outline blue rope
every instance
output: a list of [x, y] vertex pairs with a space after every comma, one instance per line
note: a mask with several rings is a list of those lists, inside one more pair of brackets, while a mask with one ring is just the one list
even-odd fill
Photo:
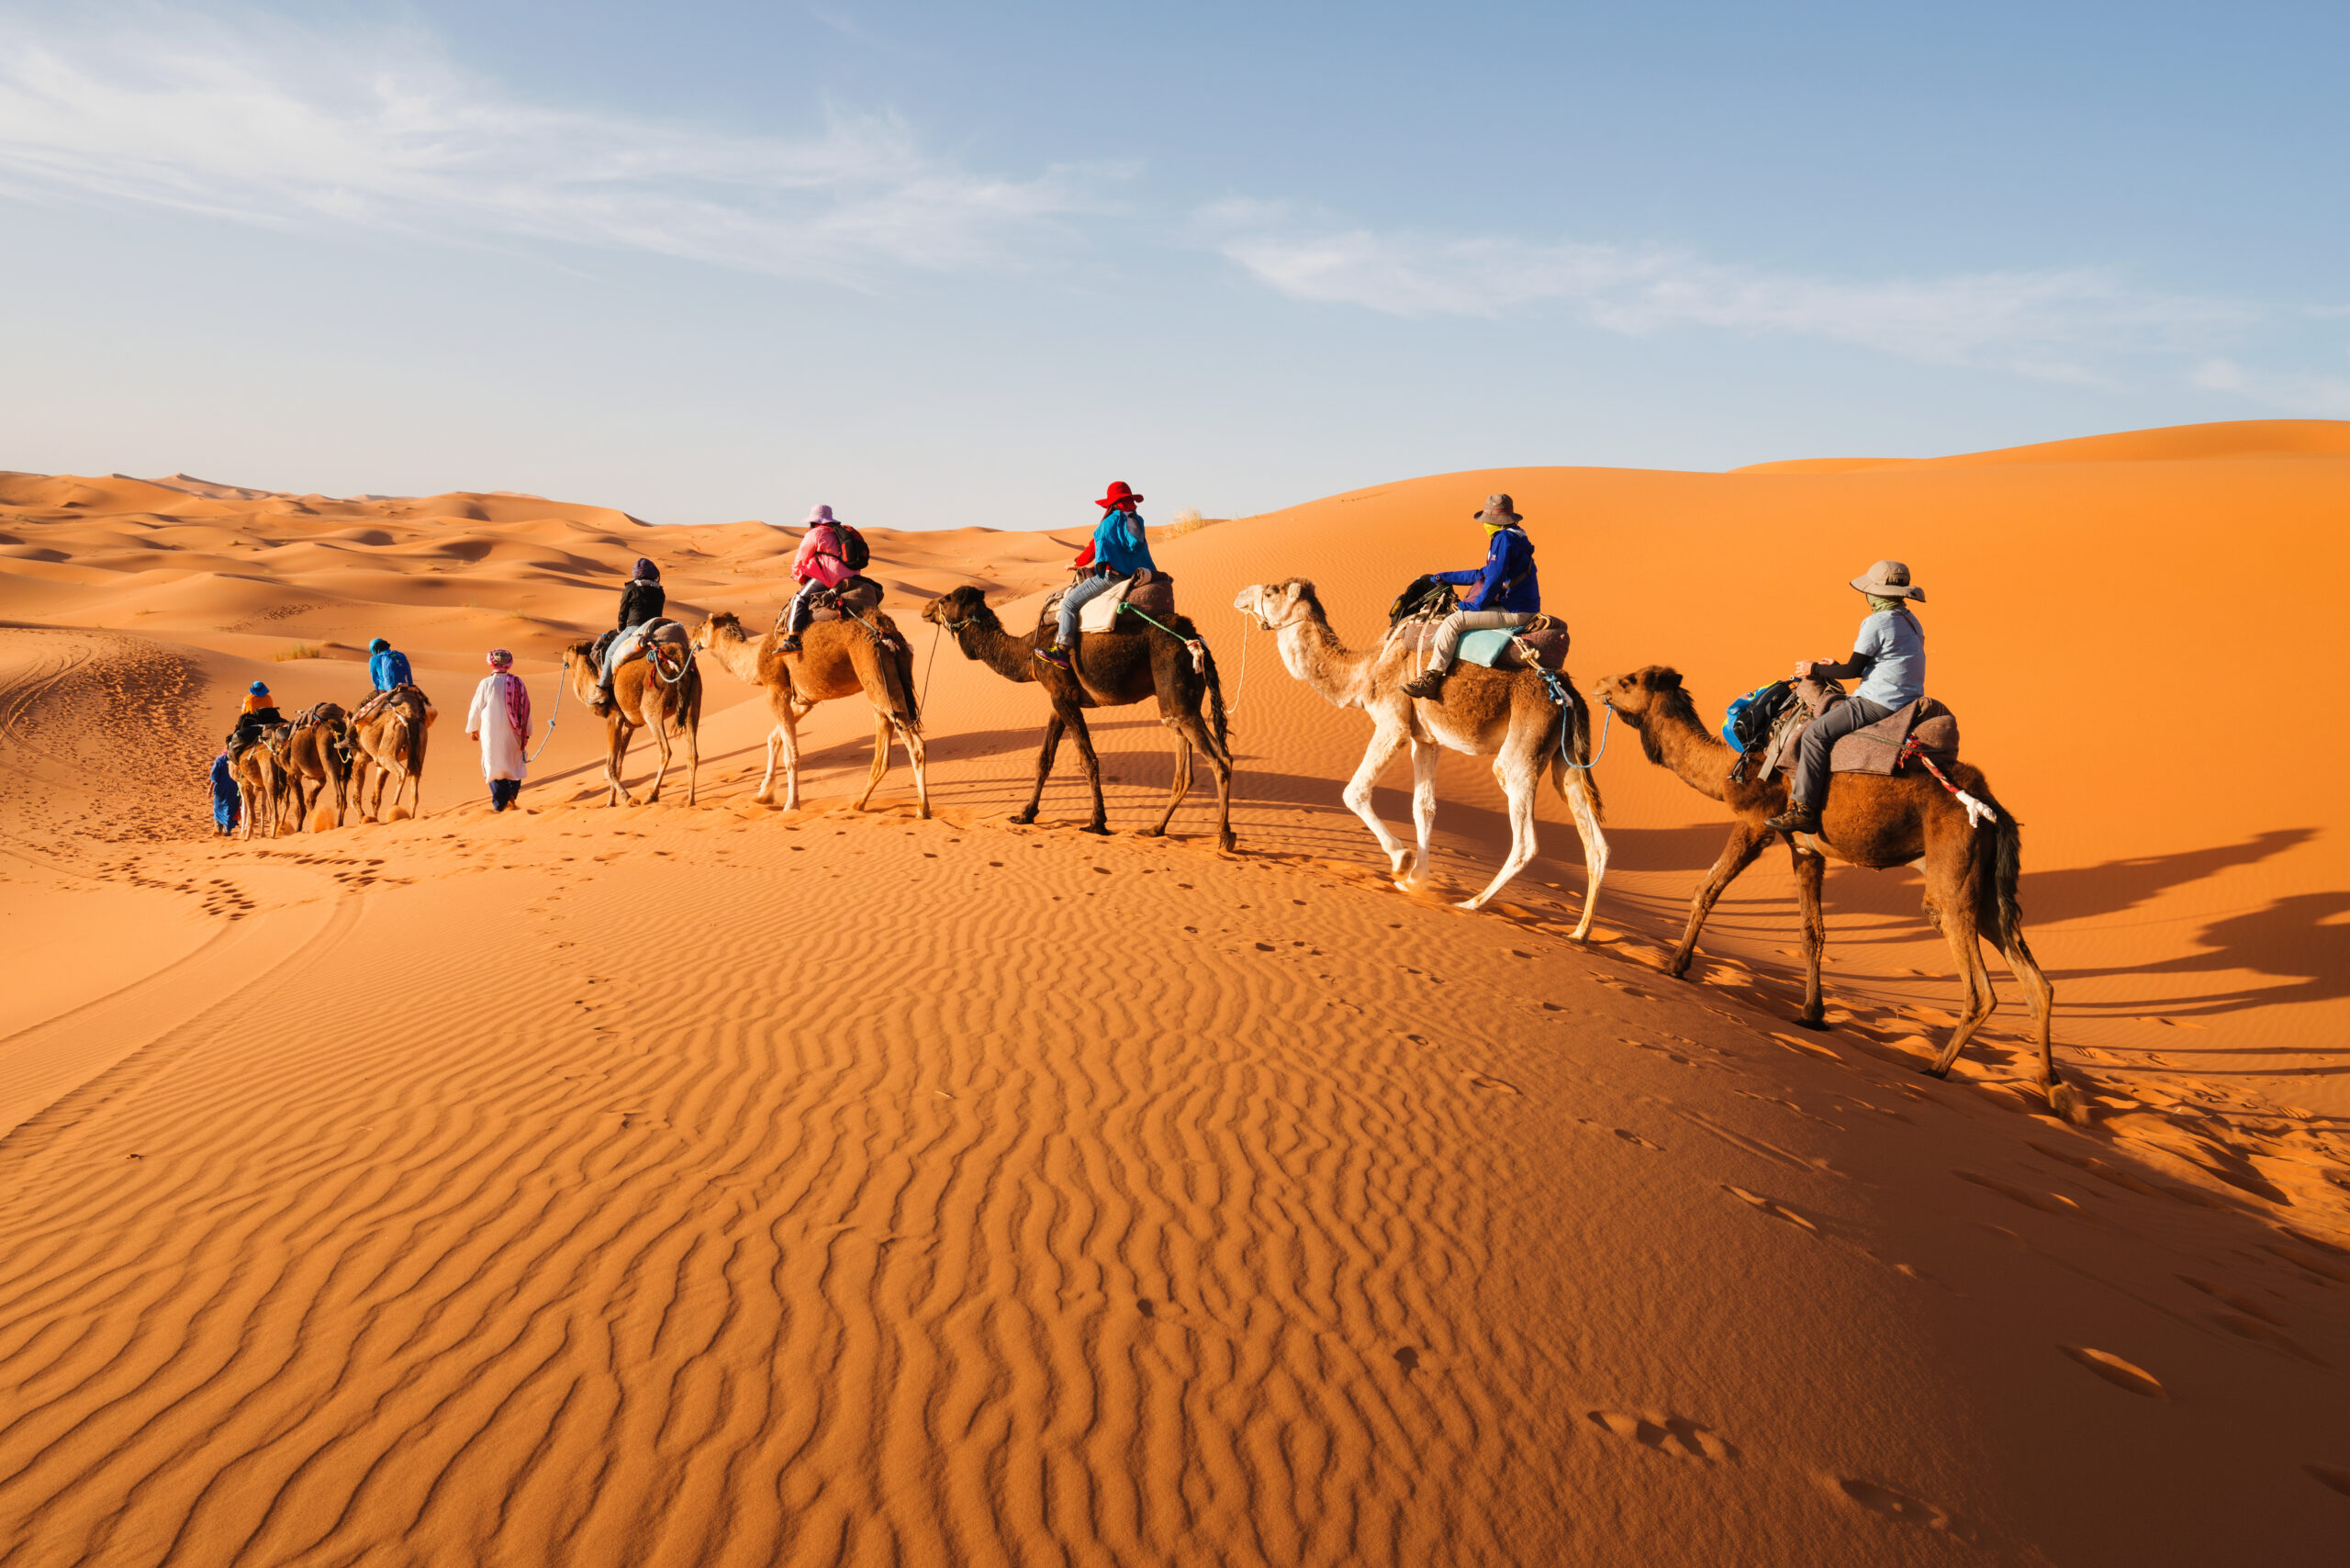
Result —
[[1609, 706], [1598, 753], [1589, 764], [1575, 763], [1568, 754], [1569, 710], [1572, 698], [1565, 684], [1555, 672], [1533, 660], [1528, 659], [1544, 681], [1550, 698], [1561, 711], [1558, 742], [1560, 758], [1568, 767], [1582, 770], [1593, 769], [1604, 756], [1612, 729], [1614, 708]]

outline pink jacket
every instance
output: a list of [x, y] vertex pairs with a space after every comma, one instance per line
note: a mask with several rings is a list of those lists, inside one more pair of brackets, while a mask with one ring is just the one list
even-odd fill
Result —
[[803, 582], [813, 577], [830, 588], [837, 588], [853, 575], [845, 561], [844, 544], [836, 530], [830, 525], [820, 523], [810, 529], [799, 547], [792, 568], [795, 577]]

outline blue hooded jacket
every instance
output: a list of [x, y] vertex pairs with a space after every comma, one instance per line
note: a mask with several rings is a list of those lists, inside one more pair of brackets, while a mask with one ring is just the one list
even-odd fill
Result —
[[1144, 522], [1138, 512], [1130, 513], [1111, 508], [1098, 523], [1094, 537], [1095, 564], [1127, 576], [1141, 568], [1156, 569], [1147, 544]]
[[409, 663], [405, 655], [393, 648], [372, 655], [370, 662], [371, 678], [375, 689], [381, 691], [390, 690], [400, 685], [413, 683]]
[[1487, 561], [1481, 568], [1429, 574], [1435, 581], [1456, 585], [1477, 585], [1462, 607], [1471, 610], [1499, 610], [1528, 614], [1539, 612], [1540, 599], [1532, 544], [1521, 527], [1513, 525], [1497, 530], [1490, 539]]

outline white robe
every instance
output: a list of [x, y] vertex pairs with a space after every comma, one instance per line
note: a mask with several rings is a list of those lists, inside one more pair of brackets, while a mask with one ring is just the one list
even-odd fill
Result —
[[479, 682], [472, 700], [464, 729], [480, 736], [483, 771], [486, 780], [522, 779], [526, 777], [525, 737], [518, 734], [512, 726], [500, 681], [520, 678], [495, 672]]

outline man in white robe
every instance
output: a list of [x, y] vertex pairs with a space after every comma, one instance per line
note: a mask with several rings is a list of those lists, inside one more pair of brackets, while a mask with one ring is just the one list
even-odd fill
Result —
[[527, 744], [531, 728], [530, 698], [521, 679], [510, 672], [512, 655], [505, 649], [493, 649], [487, 657], [493, 672], [479, 682], [471, 702], [465, 726], [467, 737], [480, 741], [484, 776], [488, 782], [493, 810], [500, 812], [515, 802], [528, 767]]

